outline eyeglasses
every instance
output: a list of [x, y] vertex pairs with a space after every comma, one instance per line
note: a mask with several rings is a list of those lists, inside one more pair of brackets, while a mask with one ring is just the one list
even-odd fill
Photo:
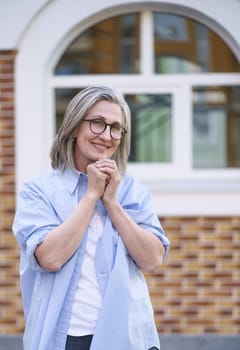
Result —
[[84, 121], [89, 123], [91, 132], [94, 134], [99, 135], [103, 133], [106, 129], [108, 125], [110, 128], [110, 134], [112, 139], [116, 140], [120, 140], [124, 135], [127, 131], [125, 128], [118, 124], [114, 123], [113, 124], [105, 123], [105, 121], [101, 119], [98, 118], [94, 119], [82, 119], [83, 123]]

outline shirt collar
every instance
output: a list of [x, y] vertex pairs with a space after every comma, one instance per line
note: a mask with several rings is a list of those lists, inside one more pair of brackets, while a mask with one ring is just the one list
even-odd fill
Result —
[[81, 176], [86, 176], [87, 175], [75, 169], [68, 167], [62, 172], [62, 170], [58, 170], [60, 171], [63, 178], [63, 180], [70, 193], [73, 194], [79, 182]]

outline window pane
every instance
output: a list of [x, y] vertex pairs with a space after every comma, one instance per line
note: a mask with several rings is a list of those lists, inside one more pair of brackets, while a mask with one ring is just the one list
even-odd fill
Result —
[[78, 89], [68, 88], [58, 88], [60, 89], [55, 89], [55, 95], [56, 115], [56, 127], [55, 125], [56, 131], [57, 131], [61, 124], [64, 116], [65, 110], [67, 106], [70, 101], [81, 89], [77, 88]]
[[196, 87], [193, 92], [194, 107], [193, 110], [193, 162], [195, 168], [221, 168], [240, 167], [240, 86], [226, 86], [222, 87]]
[[221, 38], [214, 32], [203, 24], [181, 16], [157, 12], [154, 15], [154, 34], [155, 42], [154, 46], [155, 54], [155, 73], [188, 73], [211, 72], [240, 72], [240, 64], [229, 48]]
[[167, 162], [171, 161], [171, 155], [172, 151], [171, 147], [172, 141], [172, 120], [171, 116], [172, 110], [172, 96], [169, 94], [149, 95], [151, 94], [129, 95], [125, 96], [129, 104], [132, 115], [132, 135], [131, 152], [129, 160], [139, 162]]
[[139, 73], [139, 14], [127, 14], [129, 15], [118, 16], [98, 23], [79, 35], [67, 49], [56, 66], [55, 74], [59, 75], [72, 74], [94, 74], [133, 73]]

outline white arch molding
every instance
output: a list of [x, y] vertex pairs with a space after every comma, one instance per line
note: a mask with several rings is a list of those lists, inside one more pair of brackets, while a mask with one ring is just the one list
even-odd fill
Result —
[[[204, 23], [219, 33], [228, 43], [236, 55], [240, 58], [240, 38], [237, 26], [238, 22], [226, 16], [226, 10], [221, 10], [218, 0], [209, 0], [206, 4], [199, 0], [192, 1], [188, 0], [136, 1], [132, 0], [106, 0], [85, 2], [83, 7], [78, 0], [56, 0], [50, 2], [34, 17], [22, 36], [19, 45], [19, 51], [16, 62], [16, 158], [17, 192], [25, 180], [46, 171], [49, 167], [49, 152], [54, 134], [54, 112], [52, 102], [51, 89], [49, 83], [53, 67], [61, 54], [76, 34], [92, 24], [111, 16], [146, 9], [173, 12], [186, 15]], [[188, 197], [185, 206], [178, 202], [178, 210], [171, 214], [180, 215], [194, 215], [197, 210], [193, 209], [192, 202], [193, 193]], [[240, 205], [240, 189], [238, 197], [230, 195], [225, 192], [225, 200], [230, 201], [230, 209], [225, 208], [220, 215], [237, 214], [235, 209], [237, 200]], [[172, 207], [171, 200], [176, 199], [165, 190], [167, 206], [162, 210], [160, 214], [167, 214], [167, 207]], [[159, 198], [156, 191], [155, 204], [157, 208]], [[218, 207], [213, 215], [219, 214]], [[211, 206], [215, 207], [215, 199]], [[176, 193], [179, 202], [180, 195]], [[201, 208], [206, 207], [202, 202]], [[233, 7], [237, 4], [232, 1]], [[210, 192], [209, 198], [213, 197]]]

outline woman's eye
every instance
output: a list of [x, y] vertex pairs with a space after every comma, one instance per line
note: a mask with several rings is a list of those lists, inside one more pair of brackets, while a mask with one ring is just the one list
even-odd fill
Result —
[[100, 127], [104, 127], [105, 125], [105, 123], [103, 121], [99, 120], [94, 120], [93, 122], [95, 126]]
[[121, 131], [121, 127], [117, 125], [113, 125], [112, 128], [112, 130], [120, 132]]

